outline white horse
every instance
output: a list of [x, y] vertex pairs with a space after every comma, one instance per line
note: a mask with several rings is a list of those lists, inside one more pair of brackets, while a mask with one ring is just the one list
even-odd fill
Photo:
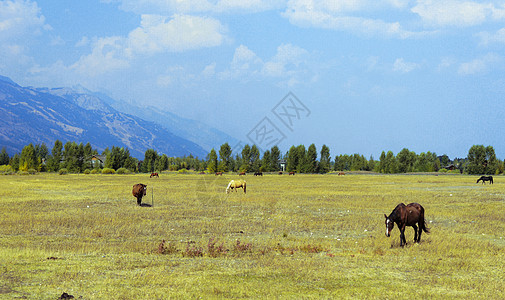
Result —
[[230, 191], [231, 190], [235, 189], [236, 192], [238, 188], [243, 188], [244, 193], [246, 193], [246, 182], [243, 180], [231, 180], [228, 185], [226, 189], [226, 191], [227, 195]]

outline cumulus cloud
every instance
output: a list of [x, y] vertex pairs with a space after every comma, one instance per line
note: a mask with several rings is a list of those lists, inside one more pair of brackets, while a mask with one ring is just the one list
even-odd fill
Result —
[[497, 32], [493, 33], [486, 32], [482, 32], [476, 35], [481, 39], [480, 44], [486, 46], [490, 44], [496, 43], [503, 44], [505, 43], [505, 28], [500, 28]]
[[16, 0], [14, 1], [0, 1], [0, 41], [6, 42], [4, 41], [23, 39], [28, 35], [40, 34], [42, 31], [52, 29], [49, 25], [45, 23], [45, 18], [41, 13], [41, 11], [36, 2]]
[[268, 59], [261, 59], [254, 51], [243, 45], [236, 48], [233, 58], [228, 69], [218, 74], [221, 79], [262, 80], [266, 79], [269, 80], [274, 79], [278, 82], [284, 85], [292, 86], [301, 82], [306, 82], [308, 77], [310, 79], [317, 77], [311, 68], [311, 54], [306, 50], [293, 44], [283, 44], [277, 47], [276, 55]]
[[[221, 45], [227, 39], [225, 34], [226, 28], [216, 19], [182, 15], [175, 15], [171, 18], [158, 15], [142, 15], [140, 26], [131, 31], [126, 37], [117, 36], [97, 38], [92, 44], [91, 53], [80, 58], [71, 68], [80, 73], [92, 76], [129, 67], [131, 60], [148, 55], [153, 55], [161, 53], [177, 52]], [[84, 45], [89, 42], [86, 37], [77, 44]]]
[[216, 19], [184, 15], [174, 15], [169, 21], [167, 17], [156, 15], [142, 15], [141, 26], [132, 31], [128, 36], [127, 41], [128, 45], [134, 53], [139, 53], [152, 54], [166, 51], [171, 52], [183, 51], [193, 49], [218, 46], [225, 40], [225, 27]]
[[462, 27], [479, 25], [489, 20], [498, 20], [504, 18], [504, 12], [502, 8], [498, 8], [492, 3], [485, 3], [470, 1], [465, 1], [447, 0], [443, 1], [429, 0], [418, 0], [417, 5], [412, 8], [411, 11], [419, 15], [423, 21], [428, 26], [451, 26]]
[[[389, 8], [398, 9], [404, 8], [408, 3], [405, 1], [394, 1], [346, 0], [342, 1], [322, 0], [290, 0], [287, 5], [287, 10], [282, 14], [293, 24], [304, 27], [314, 27], [334, 30], [347, 31], [361, 34], [377, 36], [389, 38], [407, 38], [427, 34], [423, 32], [414, 32], [403, 29], [399, 21], [387, 22], [380, 18], [378, 11], [383, 10], [385, 6]], [[358, 14], [364, 12], [368, 15], [373, 15], [377, 11], [377, 17], [364, 17]]]
[[496, 65], [497, 63], [501, 63], [503, 60], [503, 58], [495, 54], [490, 53], [482, 57], [473, 60], [469, 62], [462, 63], [459, 67], [458, 72], [461, 75], [471, 75], [475, 74], [486, 73], [491, 67]]
[[393, 67], [393, 71], [398, 72], [404, 73], [408, 73], [420, 67], [420, 65], [416, 63], [410, 62], [406, 62], [403, 58], [399, 58], [395, 60]]

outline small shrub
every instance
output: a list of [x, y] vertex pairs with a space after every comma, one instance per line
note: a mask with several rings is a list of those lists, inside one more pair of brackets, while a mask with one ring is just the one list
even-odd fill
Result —
[[192, 242], [188, 242], [186, 248], [184, 252], [182, 253], [183, 257], [203, 257], [203, 248], [192, 245]]
[[189, 171], [187, 169], [183, 168], [179, 170], [178, 169], [178, 173], [183, 174], [185, 174]]
[[447, 173], [448, 170], [444, 168], [442, 168], [437, 172], [443, 173]]
[[131, 172], [131, 171], [125, 168], [120, 168], [115, 172], [118, 174], [130, 174]]
[[110, 168], [105, 168], [102, 170], [102, 174], [115, 174], [116, 171], [114, 169]]
[[59, 170], [58, 173], [60, 175], [64, 175], [68, 174], [68, 170], [65, 168], [63, 168]]
[[251, 252], [252, 248], [252, 244], [251, 243], [245, 244], [241, 244], [240, 240], [237, 240], [235, 246], [234, 245], [234, 250], [240, 252]]
[[168, 254], [178, 253], [178, 250], [175, 245], [174, 245], [170, 243], [169, 242], [167, 246], [165, 240], [161, 240], [163, 241], [159, 244], [156, 252], [159, 254], [164, 254], [162, 255]]
[[89, 174], [92, 172], [88, 169], [86, 169], [85, 171], [84, 169], [84, 174]]
[[229, 250], [225, 249], [223, 242], [222, 244], [216, 247], [217, 240], [213, 239], [215, 238], [210, 238], [208, 243], [207, 245], [209, 257], [217, 257], [223, 255], [225, 255], [228, 251]]
[[12, 174], [14, 172], [13, 168], [9, 165], [1, 165], [0, 168], [0, 173], [7, 174]]
[[101, 169], [94, 169], [90, 171], [90, 174], [96, 174], [101, 173]]

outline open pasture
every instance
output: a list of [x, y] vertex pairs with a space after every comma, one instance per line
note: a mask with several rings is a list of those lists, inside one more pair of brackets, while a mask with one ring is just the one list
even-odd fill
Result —
[[[56, 299], [64, 292], [85, 299], [246, 298], [423, 298], [480, 298], [503, 299], [505, 278], [505, 178], [496, 177], [493, 185], [476, 184], [476, 176], [390, 175], [282, 175], [246, 176], [247, 195], [241, 191], [225, 194], [227, 183], [238, 175], [160, 174], [160, 178], [149, 178], [149, 174], [125, 175], [65, 175], [46, 174], [29, 176], [0, 176], [0, 299]], [[405, 232], [408, 245], [400, 247], [399, 231], [396, 225], [390, 238], [385, 237], [384, 214], [389, 214], [399, 202], [418, 202], [424, 206], [430, 234], [423, 234], [420, 244], [413, 244], [413, 229], [409, 226]], [[142, 202], [154, 207], [138, 207], [131, 191], [135, 183], [148, 184], [148, 191]]]

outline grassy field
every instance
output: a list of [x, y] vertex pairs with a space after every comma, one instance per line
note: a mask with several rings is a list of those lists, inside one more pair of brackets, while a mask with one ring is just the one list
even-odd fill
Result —
[[[225, 194], [226, 184], [237, 175], [160, 174], [160, 178], [151, 178], [147, 175], [64, 175], [47, 174], [26, 176], [13, 175], [0, 177], [0, 299], [57, 299], [64, 291], [81, 299], [254, 298], [336, 298], [366, 299], [406, 298], [439, 299], [481, 298], [505, 299], [505, 178], [496, 177], [494, 185], [475, 184], [476, 176], [448, 175], [443, 176], [423, 175], [267, 175], [260, 177], [246, 176], [247, 192]], [[398, 228], [394, 229], [390, 238], [385, 237], [384, 213], [389, 214], [399, 202], [418, 202], [424, 206], [430, 234], [423, 234], [421, 244], [413, 244], [413, 228], [406, 229], [407, 246], [401, 249]], [[139, 207], [130, 191], [135, 183], [148, 184], [148, 192], [143, 201], [154, 207]]]

